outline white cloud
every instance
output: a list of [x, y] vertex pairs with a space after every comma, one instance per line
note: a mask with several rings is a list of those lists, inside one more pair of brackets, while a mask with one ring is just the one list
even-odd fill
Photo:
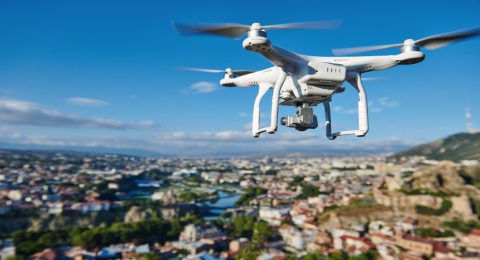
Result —
[[214, 132], [210, 131], [200, 132], [168, 132], [150, 136], [133, 137], [127, 136], [79, 137], [62, 138], [35, 134], [31, 135], [15, 132], [8, 132], [0, 130], [0, 137], [1, 143], [12, 143], [26, 145], [39, 145], [55, 147], [63, 147], [67, 149], [74, 147], [80, 147], [93, 149], [100, 148], [139, 150], [176, 155], [195, 155], [200, 156], [212, 155], [253, 154], [265, 153], [269, 154], [305, 152], [318, 153], [327, 153], [333, 151], [342, 152], [389, 151], [418, 144], [420, 141], [408, 140], [408, 141], [393, 137], [377, 140], [373, 140], [350, 137], [343, 137], [333, 141], [327, 140], [323, 131], [316, 130], [304, 132], [289, 131], [286, 129], [273, 135], [264, 134], [259, 138], [252, 138], [250, 131], [239, 131], [229, 130]]
[[138, 126], [143, 127], [151, 127], [155, 125], [155, 122], [152, 120], [143, 120], [138, 122]]
[[79, 127], [94, 128], [123, 129], [145, 127], [153, 125], [153, 121], [147, 120], [136, 123], [125, 122], [118, 120], [98, 118], [90, 118], [67, 114], [54, 110], [46, 109], [36, 103], [27, 101], [4, 98], [0, 98], [0, 122], [7, 124], [20, 125], [30, 125], [37, 126], [58, 127], [75, 128]]
[[[369, 101], [368, 104], [368, 111], [374, 113], [382, 112], [384, 108], [394, 108], [399, 106], [399, 105], [398, 101], [392, 100], [390, 98], [386, 97], [382, 97], [382, 98], [377, 99], [377, 101]], [[339, 106], [333, 106], [332, 111], [335, 112], [347, 114], [357, 114], [358, 109], [354, 108], [350, 108], [350, 109]]]
[[332, 112], [335, 112], [347, 114], [355, 114], [357, 113], [357, 109], [353, 108], [344, 108], [340, 106], [334, 106], [332, 110], [334, 111]]
[[398, 101], [392, 100], [390, 98], [386, 97], [383, 97], [378, 99], [378, 104], [379, 102], [380, 106], [390, 108], [398, 107], [399, 105]]
[[107, 105], [110, 104], [107, 102], [102, 100], [89, 98], [81, 97], [73, 97], [71, 98], [66, 99], [66, 100], [67, 103], [78, 106], [88, 106], [95, 107]]
[[192, 84], [189, 88], [185, 90], [186, 93], [201, 94], [206, 93], [210, 93], [216, 91], [218, 88], [216, 83], [205, 81], [200, 81]]
[[374, 81], [384, 79], [381, 77], [362, 77], [362, 81]]

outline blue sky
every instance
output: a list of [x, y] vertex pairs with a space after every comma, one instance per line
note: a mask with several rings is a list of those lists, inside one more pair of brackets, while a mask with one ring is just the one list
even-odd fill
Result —
[[[480, 127], [480, 84], [477, 78], [480, 66], [480, 38], [465, 41], [434, 51], [426, 51], [426, 60], [421, 63], [367, 74], [378, 79], [365, 83], [371, 107], [369, 134], [364, 138], [344, 138], [333, 141], [326, 140], [323, 128], [300, 133], [282, 126], [276, 135], [252, 139], [248, 127], [256, 88], [222, 88], [217, 84], [221, 76], [175, 70], [179, 66], [245, 69], [262, 69], [272, 65], [260, 56], [242, 49], [241, 41], [217, 37], [183, 37], [173, 29], [172, 22], [197, 23], [229, 22], [250, 24], [257, 21], [264, 24], [339, 19], [343, 21], [340, 29], [333, 31], [271, 31], [268, 35], [275, 45], [303, 54], [327, 56], [333, 48], [396, 43], [411, 38], [416, 39], [426, 36], [480, 25], [480, 1], [396, 1], [310, 1], [296, 2], [260, 1], [253, 4], [230, 4], [224, 1], [0, 1], [0, 143], [53, 147], [85, 147], [94, 150], [98, 147], [145, 150], [169, 154], [230, 153], [256, 151], [325, 151], [329, 149], [362, 149], [413, 145], [465, 130], [465, 107], [471, 108], [475, 126]], [[339, 130], [356, 126], [356, 115], [350, 112], [356, 107], [356, 93], [347, 85], [347, 91], [334, 97], [334, 127]], [[294, 113], [294, 108], [281, 108], [281, 116]], [[388, 50], [369, 54], [394, 54], [399, 50]], [[318, 120], [323, 121], [323, 110], [317, 109]], [[196, 93], [195, 84], [205, 93]]]

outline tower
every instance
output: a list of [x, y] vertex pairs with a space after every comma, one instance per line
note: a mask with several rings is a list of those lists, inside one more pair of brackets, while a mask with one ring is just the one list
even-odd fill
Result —
[[472, 120], [472, 116], [469, 108], [467, 108], [466, 111], [465, 115], [466, 123], [466, 127], [467, 133], [474, 133], [478, 132], [478, 130], [474, 128], [473, 122]]

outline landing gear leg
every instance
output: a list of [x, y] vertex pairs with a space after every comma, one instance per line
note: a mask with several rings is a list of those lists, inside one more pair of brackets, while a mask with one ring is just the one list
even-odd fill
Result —
[[[282, 68], [278, 68], [280, 69], [279, 76], [274, 86], [272, 84], [264, 83], [259, 83], [259, 90], [256, 98], [254, 103], [252, 125], [252, 135], [255, 137], [259, 137], [260, 134], [266, 132], [272, 134], [277, 131], [278, 121], [279, 100], [280, 96], [280, 91], [286, 79], [287, 74]], [[273, 87], [272, 101], [270, 121], [270, 126], [268, 127], [260, 128], [260, 104], [263, 97], [268, 91], [268, 90]]]
[[367, 133], [369, 128], [368, 119], [368, 106], [366, 94], [361, 79], [361, 75], [357, 73], [355, 79], [349, 79], [348, 81], [357, 91], [359, 96], [358, 107], [358, 124], [359, 126], [357, 130], [352, 130], [342, 131], [334, 133], [331, 132], [331, 117], [330, 106], [329, 104], [330, 100], [323, 101], [325, 111], [326, 125], [326, 134], [329, 139], [332, 140], [339, 136], [346, 135], [355, 135], [358, 137], [364, 137]]

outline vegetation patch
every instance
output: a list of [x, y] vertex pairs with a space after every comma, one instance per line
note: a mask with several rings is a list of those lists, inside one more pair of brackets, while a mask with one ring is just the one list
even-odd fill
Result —
[[454, 219], [454, 220], [444, 222], [443, 225], [446, 227], [456, 230], [465, 234], [469, 232], [473, 229], [480, 229], [480, 222], [475, 220], [463, 221], [458, 219]]
[[420, 236], [424, 238], [428, 238], [435, 237], [435, 238], [442, 237], [453, 237], [454, 235], [454, 233], [450, 230], [448, 230], [442, 231], [431, 228], [426, 228], [428, 227], [423, 228], [421, 227], [415, 229], [415, 233]]
[[340, 206], [336, 205], [325, 207], [324, 212], [316, 219], [320, 222], [328, 220], [330, 213], [334, 213], [340, 216], [348, 217], [355, 216], [367, 216], [374, 213], [382, 211], [390, 211], [391, 209], [385, 206], [376, 204], [369, 199], [359, 199], [352, 201], [350, 205], [344, 205]]
[[452, 196], [456, 196], [459, 194], [452, 193], [448, 193], [444, 191], [439, 190], [435, 191], [420, 189], [413, 189], [409, 190], [403, 189], [401, 190], [400, 191], [406, 195], [428, 195], [436, 197], [445, 198]]
[[236, 202], [235, 204], [236, 206], [247, 205], [251, 202], [250, 201], [260, 195], [266, 194], [267, 190], [260, 187], [247, 187], [244, 192]]
[[446, 213], [450, 210], [452, 206], [452, 202], [449, 200], [445, 198], [442, 201], [441, 206], [438, 208], [433, 208], [421, 205], [417, 205], [415, 206], [415, 210], [418, 214], [432, 216], [440, 216]]
[[139, 244], [142, 243], [163, 243], [168, 240], [173, 240], [177, 239], [183, 227], [188, 224], [201, 222], [200, 217], [193, 215], [187, 215], [179, 220], [175, 219], [171, 221], [156, 219], [150, 219], [132, 223], [117, 222], [109, 226], [101, 226], [93, 228], [67, 228], [59, 230], [28, 231], [22, 230], [11, 233], [16, 245], [17, 255], [21, 258], [25, 258], [32, 254], [42, 250], [48, 247], [56, 247], [64, 245], [72, 245], [81, 246], [89, 250], [93, 250], [113, 244], [132, 242]]

